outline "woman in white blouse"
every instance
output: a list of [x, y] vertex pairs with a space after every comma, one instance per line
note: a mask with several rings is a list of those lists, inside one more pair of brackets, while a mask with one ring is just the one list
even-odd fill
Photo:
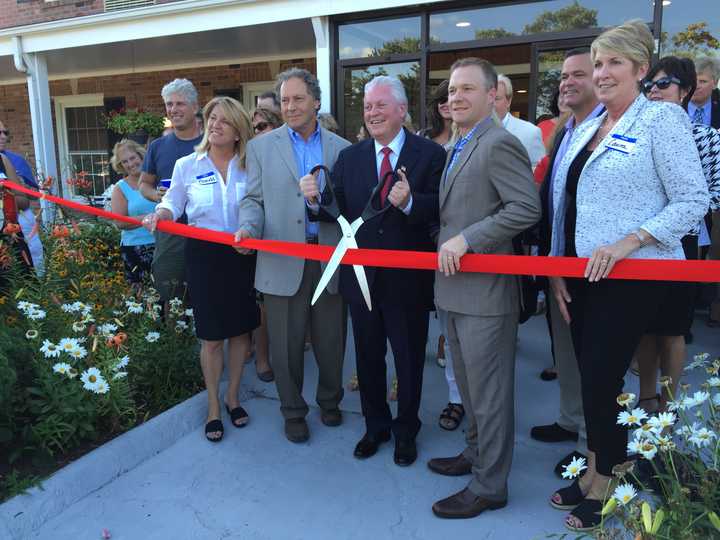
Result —
[[594, 66], [593, 81], [598, 99], [607, 109], [606, 113], [578, 127], [567, 152], [558, 167], [553, 186], [552, 256], [589, 257], [584, 279], [549, 278], [562, 315], [570, 325], [581, 377], [581, 389], [588, 436], [587, 474], [552, 495], [551, 504], [558, 509], [572, 510], [565, 523], [572, 531], [588, 531], [600, 525], [600, 513], [615, 467], [627, 460], [627, 427], [616, 423], [621, 408], [615, 399], [623, 392], [624, 376], [641, 337], [664, 301], [669, 287], [661, 282], [606, 279], [616, 263], [624, 258], [685, 259], [680, 239], [702, 218], [708, 208], [709, 196], [687, 114], [675, 104], [648, 101], [640, 92], [639, 82], [646, 76], [654, 49], [654, 38], [642, 21], [632, 21], [602, 33], [592, 44], [591, 55]]
[[[250, 334], [260, 323], [254, 288], [254, 259], [241, 256], [232, 247], [188, 238], [186, 249], [186, 259], [188, 282], [193, 305], [197, 337], [201, 340], [201, 363], [208, 394], [208, 413], [205, 431], [208, 441], [217, 442], [222, 439], [223, 429], [218, 391], [223, 367], [223, 343], [228, 340], [229, 362], [229, 383], [224, 402], [234, 426], [243, 427], [249, 420], [247, 413], [239, 404], [238, 392], [245, 359], [250, 346]], [[158, 221], [178, 219], [185, 210], [189, 225], [224, 232], [235, 232], [238, 228], [237, 218], [239, 204], [246, 192], [245, 154], [247, 143], [254, 133], [250, 117], [239, 102], [229, 97], [216, 97], [205, 106], [203, 113], [206, 128], [203, 139], [194, 152], [176, 162], [170, 186], [154, 214], [150, 214], [143, 220], [146, 228], [154, 230]]]

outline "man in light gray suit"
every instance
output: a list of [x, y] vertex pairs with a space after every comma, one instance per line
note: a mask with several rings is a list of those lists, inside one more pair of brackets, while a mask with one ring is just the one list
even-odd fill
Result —
[[511, 464], [514, 439], [514, 363], [520, 299], [517, 276], [482, 273], [460, 273], [462, 256], [468, 252], [488, 254], [513, 254], [512, 238], [536, 223], [540, 219], [541, 206], [526, 150], [515, 136], [495, 124], [492, 115], [497, 86], [497, 73], [489, 62], [476, 58], [465, 58], [455, 62], [451, 68], [449, 101], [452, 117], [458, 129], [459, 138], [448, 158], [440, 188], [440, 223], [438, 263], [435, 285], [436, 306], [448, 312], [448, 339], [462, 401], [468, 413], [467, 447], [458, 457], [430, 459], [429, 468], [440, 474], [455, 476], [472, 473], [473, 478], [465, 489], [433, 505], [434, 514], [444, 518], [467, 518], [476, 516], [485, 510], [501, 508], [507, 504], [507, 479]]
[[[281, 99], [281, 110], [285, 124], [276, 130], [251, 140], [247, 148], [247, 164], [248, 180], [247, 193], [240, 206], [237, 239], [256, 238], [336, 245], [341, 237], [338, 224], [311, 222], [308, 218], [308, 209], [299, 184], [316, 165], [333, 166], [340, 151], [350, 143], [320, 127], [317, 121], [317, 112], [320, 106], [320, 89], [317, 79], [307, 70], [294, 68], [278, 75], [277, 92]], [[320, 370], [316, 400], [321, 409], [321, 420], [327, 426], [341, 425], [342, 416], [338, 406], [343, 396], [342, 372], [346, 335], [346, 307], [337, 290], [337, 273], [314, 307], [310, 305], [310, 299], [323, 271], [319, 262], [259, 252], [257, 258], [255, 286], [264, 296], [270, 342], [271, 359], [284, 418], [286, 437], [293, 442], [305, 442], [310, 436], [305, 418], [309, 409], [302, 395], [304, 367], [304, 341], [306, 326], [310, 323], [312, 346]]]

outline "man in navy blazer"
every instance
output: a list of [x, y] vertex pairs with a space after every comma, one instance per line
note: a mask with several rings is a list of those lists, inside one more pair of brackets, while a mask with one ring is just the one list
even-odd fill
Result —
[[[356, 446], [354, 455], [361, 459], [374, 455], [381, 443], [390, 440], [391, 431], [395, 438], [395, 464], [411, 465], [417, 457], [415, 440], [421, 425], [418, 415], [420, 402], [429, 318], [429, 313], [433, 308], [433, 271], [365, 267], [372, 301], [372, 311], [368, 310], [351, 266], [340, 265], [340, 291], [350, 308], [356, 352], [357, 372], [363, 412], [366, 423], [366, 434]], [[394, 77], [378, 76], [365, 86], [364, 121], [372, 138], [342, 150], [331, 172], [331, 179], [341, 213], [351, 222], [362, 214], [375, 187], [388, 170], [396, 171], [399, 179], [390, 189], [388, 182], [386, 199], [391, 206], [388, 211], [365, 222], [356, 234], [359, 248], [423, 251], [435, 251], [434, 239], [438, 230], [439, 203], [438, 190], [446, 155], [440, 145], [411, 133], [402, 127], [407, 111], [407, 98], [402, 83]], [[398, 383], [398, 413], [394, 421], [387, 402], [386, 341], [390, 340]], [[309, 204], [317, 203], [320, 187], [315, 177], [307, 176], [301, 182], [301, 188]], [[319, 219], [335, 219], [321, 211]]]

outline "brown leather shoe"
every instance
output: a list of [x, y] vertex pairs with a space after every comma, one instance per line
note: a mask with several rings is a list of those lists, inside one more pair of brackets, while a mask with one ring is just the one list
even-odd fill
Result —
[[471, 518], [477, 516], [486, 510], [493, 510], [502, 508], [507, 505], [507, 500], [499, 501], [491, 501], [474, 495], [467, 487], [461, 491], [445, 499], [439, 501], [434, 504], [432, 508], [435, 515], [442, 518], [457, 519]]
[[338, 409], [334, 409], [330, 410], [321, 410], [321, 420], [323, 424], [329, 427], [336, 427], [341, 425], [343, 420], [341, 411]]
[[428, 462], [428, 466], [432, 471], [445, 476], [460, 476], [470, 474], [472, 470], [472, 465], [470, 461], [466, 459], [464, 455], [461, 454], [457, 456], [448, 458], [436, 458], [432, 459]]
[[306, 442], [309, 438], [309, 429], [304, 418], [292, 418], [285, 420], [285, 434], [287, 439], [292, 442], [297, 443]]

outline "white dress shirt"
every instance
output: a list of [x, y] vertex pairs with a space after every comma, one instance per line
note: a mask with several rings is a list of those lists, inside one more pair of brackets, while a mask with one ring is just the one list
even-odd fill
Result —
[[233, 157], [228, 165], [227, 178], [224, 179], [207, 154], [195, 152], [178, 160], [175, 165], [170, 186], [157, 207], [169, 210], [176, 221], [185, 210], [189, 225], [218, 231], [234, 233], [238, 228], [238, 214], [239, 204], [247, 191], [247, 172], [240, 168], [240, 161], [237, 156]]
[[[393, 171], [396, 169], [399, 157], [406, 139], [405, 131], [402, 127], [399, 132], [391, 142], [387, 146], [391, 151], [389, 155], [389, 159]], [[386, 148], [376, 140], [374, 142], [376, 157], [376, 169], [379, 178], [382, 163], [384, 156], [382, 149]], [[407, 204], [404, 209], [400, 209], [404, 214], [409, 215], [412, 207], [412, 195], [411, 193]]]

